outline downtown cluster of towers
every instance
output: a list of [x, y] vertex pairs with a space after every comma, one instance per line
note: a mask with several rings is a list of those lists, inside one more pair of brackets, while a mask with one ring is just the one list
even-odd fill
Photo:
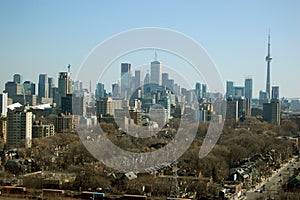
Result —
[[[226, 88], [227, 110], [227, 118], [233, 118], [237, 119], [240, 118], [244, 119], [246, 115], [251, 115], [255, 116], [259, 115], [262, 116], [263, 120], [276, 124], [280, 124], [280, 113], [281, 107], [280, 109], [279, 92], [279, 86], [273, 86], [271, 91], [270, 76], [270, 70], [272, 57], [271, 56], [270, 49], [271, 45], [270, 40], [270, 32], [268, 38], [268, 42], [267, 55], [265, 59], [267, 63], [266, 91], [259, 91], [259, 99], [252, 99], [253, 87], [253, 82], [252, 78], [246, 78], [244, 86], [234, 86], [234, 81], [226, 81]], [[235, 110], [239, 110], [236, 112], [235, 114]]]
[[[141, 70], [135, 70], [134, 77], [131, 73], [131, 63], [121, 63], [121, 80], [117, 83], [112, 84], [112, 89], [111, 93], [107, 93], [103, 83], [97, 83], [95, 93], [91, 92], [91, 82], [89, 89], [84, 89], [82, 81], [72, 81], [69, 64], [68, 71], [59, 73], [58, 80], [58, 87], [55, 86], [54, 79], [44, 74], [39, 74], [38, 91], [38, 96], [35, 91], [36, 85], [31, 81], [22, 81], [22, 76], [19, 74], [15, 74], [12, 81], [8, 81], [5, 85], [5, 90], [1, 95], [0, 101], [1, 113], [2, 118], [6, 118], [9, 110], [13, 120], [16, 116], [25, 117], [25, 125], [18, 125], [20, 127], [26, 127], [21, 130], [9, 130], [9, 126], [16, 126], [19, 121], [9, 122], [8, 117], [5, 126], [0, 126], [6, 134], [8, 139], [14, 140], [11, 144], [18, 145], [19, 140], [28, 136], [32, 137], [32, 126], [36, 108], [46, 110], [47, 108], [47, 112], [43, 112], [45, 118], [50, 114], [78, 116], [84, 117], [84, 119], [79, 118], [76, 123], [97, 123], [101, 117], [114, 116], [118, 113], [130, 110], [133, 120], [135, 124], [145, 124], [146, 119], [150, 109], [155, 104], [159, 105], [154, 112], [164, 117], [163, 122], [167, 122], [170, 118], [187, 114], [192, 110], [200, 109], [200, 116], [191, 116], [192, 120], [203, 121], [210, 121], [214, 115], [218, 117], [220, 122], [224, 120], [224, 118], [237, 120], [244, 119], [247, 115], [262, 116], [264, 120], [276, 124], [280, 124], [280, 116], [279, 87], [274, 86], [270, 92], [270, 65], [272, 58], [270, 52], [270, 34], [268, 40], [268, 53], [266, 57], [267, 67], [267, 72], [266, 91], [260, 91], [258, 100], [252, 98], [252, 93], [253, 83], [251, 78], [246, 78], [245, 82], [245, 86], [234, 86], [233, 81], [227, 81], [225, 99], [223, 94], [219, 93], [209, 93], [205, 84], [196, 83], [194, 89], [181, 88], [174, 80], [169, 78], [169, 74], [162, 72], [162, 63], [155, 57], [154, 61], [150, 63], [150, 73], [146, 73], [143, 82], [141, 79]], [[55, 132], [59, 132], [65, 129], [71, 129], [76, 126], [72, 124], [75, 118], [66, 117], [61, 120], [68, 120], [54, 125]], [[34, 106], [28, 110], [16, 111], [15, 106], [10, 106], [16, 103], [21, 105]], [[227, 103], [226, 116], [224, 116], [215, 108], [219, 108], [223, 101]], [[46, 103], [49, 107], [33, 107], [39, 105], [45, 105]], [[37, 133], [34, 135], [51, 135], [51, 134]], [[60, 124], [71, 124], [67, 128]], [[196, 100], [199, 106], [193, 106]], [[15, 142], [14, 138], [19, 138]], [[28, 114], [32, 111], [32, 115]]]

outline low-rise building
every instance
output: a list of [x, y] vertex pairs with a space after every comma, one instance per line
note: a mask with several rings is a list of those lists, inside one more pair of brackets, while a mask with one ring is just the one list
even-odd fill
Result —
[[55, 129], [54, 124], [48, 123], [50, 124], [44, 124], [40, 121], [37, 121], [33, 123], [32, 128], [32, 138], [38, 138], [47, 137], [51, 136], [55, 134]]
[[67, 114], [69, 115], [61, 114], [56, 117], [54, 127], [55, 125], [55, 132], [58, 133], [67, 132], [67, 131], [71, 132], [75, 130], [75, 126], [74, 119], [73, 115]]

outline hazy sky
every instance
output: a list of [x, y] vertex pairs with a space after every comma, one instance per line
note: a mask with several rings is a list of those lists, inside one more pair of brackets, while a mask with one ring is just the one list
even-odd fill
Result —
[[271, 52], [273, 59], [271, 66], [271, 83], [280, 86], [280, 96], [291, 97], [300, 97], [300, 66], [298, 60], [300, 49], [300, 1], [296, 0], [278, 1], [197, 1], [143, 1], [139, 0], [133, 1], [116, 1], [112, 0], [102, 1], [83, 1], [69, 0], [59, 1], [2, 1], [0, 3], [0, 89], [3, 90], [5, 82], [12, 79], [13, 73], [19, 73], [23, 75], [23, 80], [31, 80], [37, 83], [39, 73], [46, 73], [56, 79], [59, 71], [65, 71], [68, 64], [72, 64], [72, 72], [76, 73], [81, 64], [88, 55], [97, 45], [113, 35], [131, 29], [145, 27], [158, 27], [172, 29], [187, 35], [203, 46], [217, 66], [224, 81], [224, 86], [226, 80], [232, 80], [238, 85], [242, 85], [246, 76], [252, 76], [254, 83], [254, 96], [257, 97], [260, 89], [265, 90], [266, 68], [265, 57], [267, 53], [267, 39], [268, 29], [271, 28]]

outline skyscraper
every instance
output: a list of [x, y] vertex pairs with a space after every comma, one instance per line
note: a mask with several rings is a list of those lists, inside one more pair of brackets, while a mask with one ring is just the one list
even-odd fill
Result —
[[14, 98], [16, 95], [20, 95], [23, 94], [23, 88], [22, 84], [20, 84], [15, 82], [9, 81], [11, 82], [6, 82], [5, 87], [5, 89], [8, 93], [8, 97], [14, 99]]
[[83, 90], [83, 85], [82, 81], [78, 80], [77, 81], [73, 81], [73, 86], [72, 90], [73, 92], [76, 91], [78, 92]]
[[166, 85], [167, 89], [173, 91], [174, 89], [174, 79], [168, 79], [166, 83]]
[[113, 83], [112, 86], [112, 96], [113, 98], [120, 97], [119, 92], [119, 84], [117, 83]]
[[31, 81], [24, 81], [23, 86], [24, 94], [27, 95], [35, 95], [35, 83], [34, 83]]
[[234, 82], [232, 81], [227, 81], [226, 84], [226, 98], [233, 97], [234, 95]]
[[147, 72], [144, 78], [144, 84], [149, 84], [150, 82], [150, 74], [148, 73]]
[[259, 93], [259, 105], [262, 107], [264, 103], [267, 103], [268, 101], [268, 96], [267, 92], [261, 91]]
[[234, 89], [234, 97], [237, 98], [244, 97], [245, 95], [245, 88], [242, 86], [235, 86]]
[[198, 99], [202, 98], [201, 97], [201, 83], [197, 82], [195, 86], [195, 92]]
[[135, 89], [141, 86], [141, 71], [139, 70], [135, 70], [135, 78], [134, 76], [135, 80]]
[[39, 77], [38, 90], [38, 94], [39, 98], [45, 97], [43, 98], [48, 98], [48, 79], [47, 74], [40, 74]]
[[264, 103], [263, 106], [263, 120], [268, 122], [274, 124], [280, 125], [280, 109], [281, 111], [280, 103], [278, 99], [273, 99], [268, 103]]
[[22, 80], [22, 76], [19, 74], [14, 74], [13, 78], [13, 82], [18, 83], [16, 84], [21, 84]]
[[21, 108], [8, 109], [7, 116], [7, 144], [8, 148], [12, 148], [25, 147], [21, 145], [21, 142], [23, 141], [25, 142], [25, 146], [27, 148], [31, 146], [32, 132], [32, 121], [33, 117], [32, 112], [29, 112], [24, 109], [24, 107], [19, 107]]
[[49, 98], [53, 98], [54, 97], [53, 93], [53, 89], [55, 86], [54, 81], [52, 77], [48, 77], [48, 96]]
[[1, 99], [0, 98], [1, 102], [1, 112], [2, 116], [6, 117], [7, 115], [8, 98], [8, 93], [6, 91], [2, 91], [4, 92], [0, 95]]
[[131, 86], [131, 79], [132, 81], [131, 74], [131, 64], [129, 63], [121, 63], [121, 97], [127, 99], [130, 92]]
[[245, 81], [245, 98], [250, 99], [252, 99], [252, 93], [253, 83], [252, 78], [246, 78]]
[[151, 61], [151, 74], [150, 79], [151, 79], [150, 83], [160, 85], [162, 85], [162, 67], [161, 62], [157, 61], [153, 61], [152, 63]]
[[226, 119], [232, 119], [236, 121], [238, 121], [238, 101], [234, 98], [232, 96], [228, 98], [227, 98], [226, 115]]
[[97, 83], [96, 90], [95, 91], [95, 95], [96, 99], [101, 99], [99, 98], [105, 97], [105, 93], [104, 84], [102, 83]]
[[167, 73], [162, 73], [162, 86], [167, 86], [167, 83], [169, 79], [169, 74]]
[[272, 86], [272, 99], [279, 99], [279, 86]]
[[179, 96], [181, 94], [180, 91], [181, 93], [180, 84], [179, 86], [176, 82], [174, 85], [174, 87], [173, 91], [175, 95]]
[[150, 74], [147, 72], [144, 78], [144, 83], [142, 89], [142, 91], [143, 95], [150, 92], [150, 85], [149, 87], [150, 81]]
[[270, 32], [268, 35], [268, 51], [267, 55], [265, 59], [267, 63], [267, 72], [266, 87], [266, 92], [268, 96], [268, 98], [269, 100], [271, 96], [269, 95], [271, 95], [270, 90], [270, 65], [272, 58], [270, 52]]
[[202, 96], [203, 98], [207, 98], [207, 85], [206, 84], [202, 84]]
[[61, 107], [61, 113], [68, 114], [77, 115], [81, 115], [85, 114], [85, 110], [83, 97], [79, 97], [74, 94], [68, 94], [64, 97], [62, 97], [61, 102], [62, 106]]
[[72, 92], [72, 83], [71, 76], [70, 72], [61, 72], [59, 73], [58, 84], [58, 107], [62, 106], [61, 105], [61, 97], [65, 97], [67, 94], [71, 94]]

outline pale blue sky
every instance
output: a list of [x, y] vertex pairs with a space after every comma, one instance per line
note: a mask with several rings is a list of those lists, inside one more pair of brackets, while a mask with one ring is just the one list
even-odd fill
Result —
[[266, 55], [268, 29], [271, 28], [271, 51], [273, 58], [271, 66], [271, 83], [280, 86], [280, 95], [288, 97], [300, 97], [300, 66], [298, 60], [300, 49], [300, 1], [295, 0], [281, 1], [195, 1], [143, 1], [139, 0], [133, 1], [82, 1], [71, 0], [57, 1], [2, 1], [0, 3], [0, 89], [4, 89], [5, 82], [12, 79], [13, 73], [21, 73], [24, 80], [32, 80], [37, 83], [38, 73], [45, 73], [57, 79], [58, 72], [66, 70], [66, 66], [70, 63], [74, 74], [92, 49], [109, 37], [120, 32], [135, 28], [148, 27], [158, 27], [176, 30], [192, 38], [204, 47], [217, 66], [224, 81], [232, 80], [238, 85], [242, 85], [246, 76], [251, 75], [254, 81], [254, 96], [257, 97], [260, 89], [265, 89], [266, 66], [264, 59]]

